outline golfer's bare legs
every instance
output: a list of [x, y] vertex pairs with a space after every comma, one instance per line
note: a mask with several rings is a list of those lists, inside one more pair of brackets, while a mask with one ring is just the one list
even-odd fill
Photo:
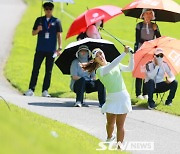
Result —
[[124, 125], [126, 117], [127, 114], [118, 114], [117, 116], [116, 114], [116, 119], [117, 133], [117, 142], [121, 141], [120, 142], [122, 143], [124, 139]]
[[114, 130], [114, 126], [116, 119], [116, 115], [115, 114], [107, 113], [106, 114], [107, 122], [106, 127], [107, 133], [107, 137], [108, 139], [112, 137], [112, 134]]

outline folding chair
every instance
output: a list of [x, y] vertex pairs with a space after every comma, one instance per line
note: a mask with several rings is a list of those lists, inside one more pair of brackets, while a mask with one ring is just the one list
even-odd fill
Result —
[[159, 96], [160, 98], [160, 104], [161, 102], [164, 103], [163, 98], [165, 94], [165, 92], [161, 92], [163, 93], [156, 93], [157, 100]]

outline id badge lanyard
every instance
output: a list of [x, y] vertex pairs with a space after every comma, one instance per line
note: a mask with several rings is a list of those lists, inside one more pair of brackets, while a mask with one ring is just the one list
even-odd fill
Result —
[[160, 68], [159, 66], [155, 79], [155, 89], [156, 87], [156, 81], [158, 73], [159, 73]]
[[45, 20], [45, 26], [46, 30], [45, 35], [45, 39], [49, 39], [50, 35], [49, 31], [48, 30], [50, 29], [52, 21], [51, 23], [51, 19], [48, 20], [50, 21]]

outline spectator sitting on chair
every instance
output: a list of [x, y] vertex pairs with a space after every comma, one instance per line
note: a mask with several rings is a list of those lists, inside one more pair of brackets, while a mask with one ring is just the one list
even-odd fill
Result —
[[[165, 103], [165, 105], [172, 105], [172, 100], [174, 99], [177, 88], [178, 83], [177, 82], [175, 79], [175, 77], [167, 63], [163, 61], [163, 59], [164, 53], [163, 55], [163, 50], [159, 48], [157, 48], [154, 53], [154, 59], [146, 64], [146, 76], [145, 81], [148, 93], [148, 108], [150, 109], [154, 109], [155, 107], [155, 103], [153, 99], [153, 93], [162, 93], [167, 91], [170, 90], [169, 94]], [[166, 77], [166, 81], [164, 81], [164, 77], [166, 73], [167, 74], [169, 78]]]
[[73, 60], [70, 69], [71, 78], [71, 82], [70, 86], [71, 90], [75, 92], [76, 94], [76, 103], [73, 105], [76, 107], [82, 107], [80, 106], [84, 105], [83, 100], [84, 96], [84, 92], [90, 93], [93, 92], [98, 91], [98, 97], [100, 105], [98, 106], [102, 107], [102, 106], [105, 102], [105, 95], [106, 95], [104, 86], [100, 81], [95, 79], [95, 72], [89, 73], [81, 68], [81, 63], [87, 63], [88, 61], [88, 59], [91, 55], [91, 53], [88, 47], [84, 45], [81, 45], [76, 53], [76, 55], [77, 59]]

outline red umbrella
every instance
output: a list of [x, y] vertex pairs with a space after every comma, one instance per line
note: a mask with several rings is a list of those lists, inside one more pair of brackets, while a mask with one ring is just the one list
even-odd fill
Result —
[[122, 13], [121, 8], [111, 5], [103, 5], [105, 6], [101, 6], [94, 8], [90, 9], [86, 11], [75, 19], [71, 25], [69, 29], [67, 34], [66, 39], [70, 37], [81, 33], [86, 31], [87, 27], [101, 20], [103, 20], [103, 22], [105, 22], [118, 15]]
[[135, 54], [134, 58], [135, 60], [135, 64], [133, 72], [133, 76], [137, 78], [145, 78], [145, 66], [147, 62], [152, 60], [153, 58], [154, 52], [156, 48], [160, 48], [163, 49], [164, 53], [164, 61], [167, 62], [170, 67], [172, 71], [175, 75], [179, 73], [180, 71], [180, 40], [176, 40], [178, 39], [163, 36], [163, 37], [158, 38], [153, 40], [144, 42], [143, 44]]
[[178, 4], [172, 0], [134, 0], [133, 2], [129, 4], [125, 7], [122, 9], [123, 13], [127, 16], [139, 18], [142, 12], [142, 9], [145, 8], [150, 8], [154, 10], [156, 19], [154, 20], [158, 21], [173, 22], [175, 22], [180, 21], [180, 5]]

